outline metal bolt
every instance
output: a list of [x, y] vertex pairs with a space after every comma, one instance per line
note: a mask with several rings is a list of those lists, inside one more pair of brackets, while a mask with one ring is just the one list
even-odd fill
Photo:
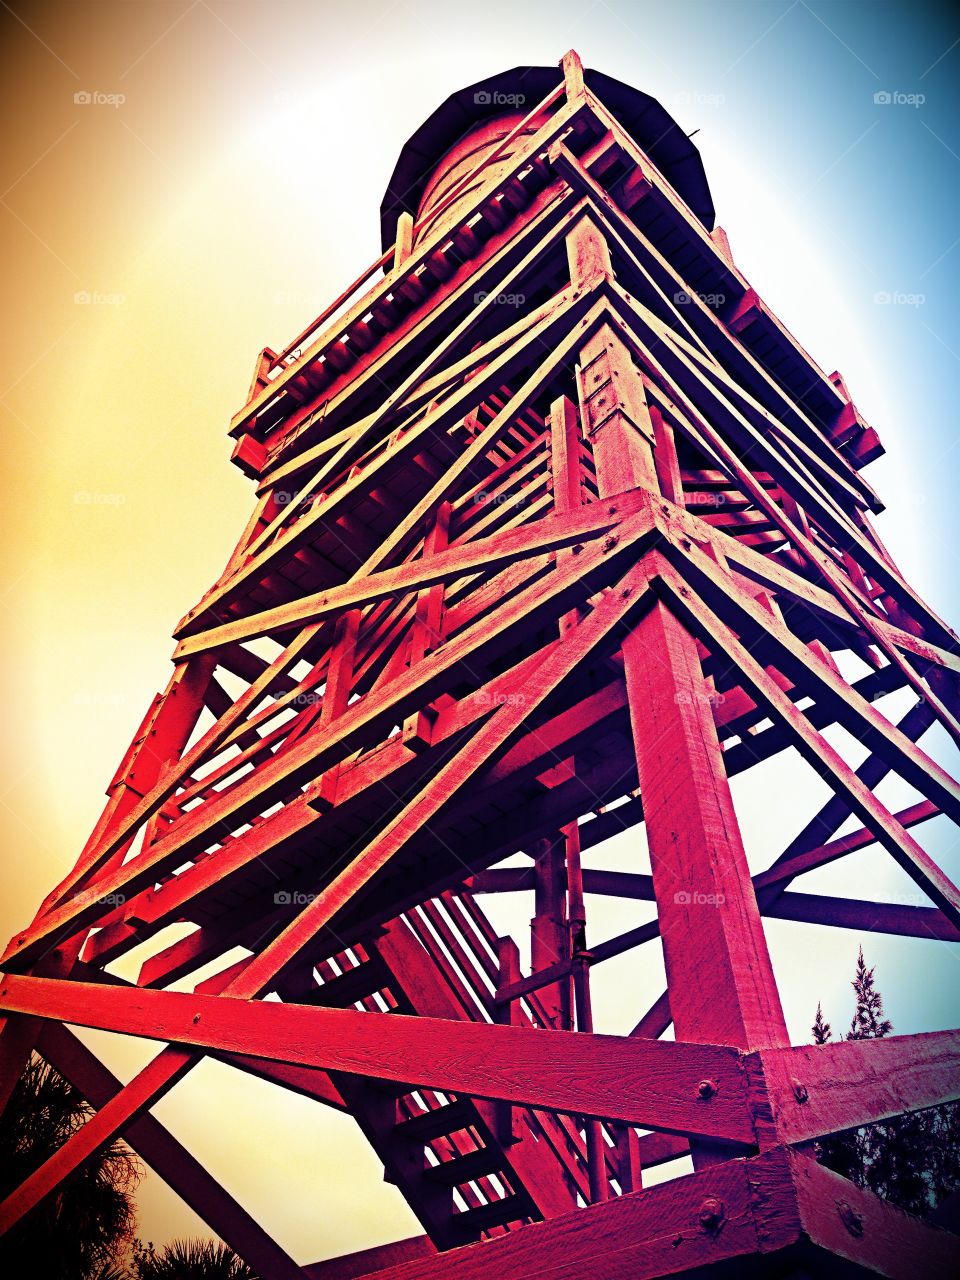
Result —
[[837, 1201], [837, 1208], [842, 1221], [851, 1235], [858, 1237], [863, 1236], [863, 1223], [862, 1216], [847, 1201]]
[[798, 1104], [803, 1105], [809, 1100], [809, 1093], [807, 1087], [799, 1081], [793, 1081], [793, 1090], [795, 1098]]
[[700, 1098], [705, 1099], [709, 1099], [715, 1095], [718, 1091], [718, 1087], [715, 1081], [709, 1079], [705, 1079], [700, 1081], [697, 1087], [697, 1093]]
[[725, 1219], [725, 1208], [722, 1200], [716, 1197], [707, 1197], [701, 1204], [698, 1216], [700, 1225], [704, 1230], [712, 1232], [719, 1229]]

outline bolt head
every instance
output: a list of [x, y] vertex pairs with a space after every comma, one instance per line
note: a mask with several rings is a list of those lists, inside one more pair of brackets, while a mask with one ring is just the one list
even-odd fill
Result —
[[700, 1098], [704, 1099], [708, 1099], [712, 1097], [719, 1091], [715, 1081], [709, 1079], [705, 1079], [700, 1081], [697, 1087], [697, 1093]]
[[864, 1231], [862, 1215], [846, 1201], [836, 1201], [840, 1218], [851, 1235], [861, 1237]]
[[698, 1214], [698, 1219], [701, 1227], [708, 1231], [717, 1231], [722, 1224], [725, 1216], [725, 1208], [722, 1200], [712, 1196], [706, 1198], [701, 1204]]

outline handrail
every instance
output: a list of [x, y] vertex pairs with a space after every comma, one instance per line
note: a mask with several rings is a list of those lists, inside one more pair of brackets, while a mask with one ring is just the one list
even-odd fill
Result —
[[[518, 133], [532, 120], [552, 105], [565, 92], [563, 81], [539, 103], [504, 137], [491, 154], [485, 157], [464, 175], [438, 206], [412, 225], [412, 233], [416, 234], [427, 223], [436, 219], [458, 196], [465, 185], [483, 169], [495, 161]], [[392, 244], [367, 268], [313, 321], [296, 336], [275, 358], [265, 371], [268, 375], [282, 366], [294, 352], [349, 299], [356, 293], [377, 270], [382, 268], [395, 255], [397, 241]]]

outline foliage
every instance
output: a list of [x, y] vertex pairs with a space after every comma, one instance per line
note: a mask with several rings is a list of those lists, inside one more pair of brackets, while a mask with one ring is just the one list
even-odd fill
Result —
[[[904, 1209], [919, 1215], [929, 1214], [943, 1199], [960, 1189], [960, 1104], [952, 1103], [831, 1136], [815, 1145], [819, 1162]], [[844, 1038], [851, 1041], [885, 1037], [894, 1029], [891, 1021], [885, 1016], [881, 994], [875, 985], [874, 968], [867, 968], [861, 947], [854, 979], [855, 1007], [849, 1030]], [[825, 1044], [833, 1037], [819, 1003], [812, 1029], [814, 1043]]]
[[151, 1242], [144, 1246], [138, 1240], [134, 1246], [131, 1274], [133, 1280], [256, 1280], [254, 1273], [232, 1250], [218, 1242], [206, 1240], [174, 1240], [158, 1252]]
[[[0, 1273], [7, 1275], [30, 1275], [52, 1280], [109, 1280], [129, 1243], [136, 1217], [132, 1195], [141, 1173], [135, 1156], [118, 1140], [92, 1158], [56, 1194], [50, 1196], [0, 1241]], [[0, 1195], [7, 1196], [38, 1168], [86, 1121], [92, 1109], [68, 1081], [38, 1057], [32, 1054], [0, 1118]]]

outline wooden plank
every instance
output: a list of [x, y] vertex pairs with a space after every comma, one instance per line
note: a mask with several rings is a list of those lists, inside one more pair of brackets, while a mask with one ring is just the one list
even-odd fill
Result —
[[[737, 1045], [787, 1043], [787, 1034], [706, 689], [692, 637], [662, 603], [645, 617], [633, 633], [644, 662], [627, 671], [631, 718], [673, 1018], [679, 1039], [701, 1039]], [[704, 982], [699, 957], [709, 955], [710, 979]]]
[[955, 1277], [959, 1252], [957, 1234], [942, 1230], [857, 1187], [807, 1156], [791, 1156], [792, 1178], [803, 1231], [820, 1253], [811, 1263], [814, 1275], [841, 1268], [843, 1259], [854, 1266], [858, 1274], [875, 1273], [896, 1280], [916, 1280], [918, 1273], [931, 1280], [950, 1280]]
[[[529, 1028], [361, 1012], [232, 997], [120, 987], [11, 975], [4, 980], [0, 1002], [8, 1010], [206, 1050], [235, 1053], [539, 1108], [621, 1119], [645, 1128], [708, 1136], [730, 1143], [751, 1144], [754, 1134], [738, 1052], [729, 1047], [566, 1032], [539, 1032]], [[697, 1085], [706, 1077], [718, 1084], [709, 1097], [702, 1097]]]
[[308, 1280], [356, 1280], [391, 1266], [417, 1259], [423, 1259], [435, 1256], [438, 1250], [426, 1234], [402, 1240], [315, 1262], [304, 1267], [303, 1272]]
[[937, 909], [797, 892], [786, 892], [767, 905], [761, 904], [762, 914], [777, 918], [868, 932], [875, 932], [952, 942], [960, 942], [960, 928]]
[[[746, 1161], [735, 1161], [646, 1190], [616, 1198], [549, 1222], [532, 1224], [495, 1240], [390, 1267], [376, 1273], [376, 1280], [502, 1280], [649, 1280], [690, 1271], [698, 1275], [723, 1261], [736, 1260], [745, 1266], [751, 1254], [775, 1255], [801, 1241], [801, 1229], [787, 1155], [778, 1151]], [[720, 1205], [720, 1219], [704, 1227], [701, 1214]], [[765, 1204], [767, 1222], [762, 1225], [758, 1205]]]
[[264, 635], [275, 635], [332, 617], [351, 607], [365, 608], [381, 600], [451, 582], [468, 573], [490, 572], [521, 559], [532, 557], [602, 535], [642, 505], [636, 497], [626, 494], [613, 517], [606, 506], [575, 510], [571, 515], [551, 515], [526, 525], [439, 551], [434, 556], [355, 578], [339, 586], [303, 596], [294, 601], [190, 635], [179, 643], [175, 656], [184, 657]]
[[[960, 1030], [760, 1050], [744, 1062], [749, 1075], [762, 1074], [764, 1092], [769, 1101], [772, 1129], [778, 1141], [792, 1144], [960, 1099]], [[763, 1127], [767, 1124], [761, 1113], [758, 1123]]]
[[[754, 884], [758, 891], [773, 888], [782, 888], [795, 877], [874, 843], [876, 838], [871, 829], [862, 827], [840, 838], [810, 848], [810, 839], [817, 834], [836, 830], [849, 815], [849, 810], [841, 797], [831, 797], [812, 823], [787, 848], [766, 871], [754, 875]], [[924, 801], [897, 812], [894, 817], [906, 829], [939, 814], [940, 810], [929, 801]], [[861, 765], [857, 771], [858, 776], [872, 791], [880, 784], [871, 779], [880, 770], [872, 769], [866, 773]], [[765, 893], [761, 898], [761, 902], [771, 901]], [[872, 756], [867, 759], [874, 763], [877, 758]]]

